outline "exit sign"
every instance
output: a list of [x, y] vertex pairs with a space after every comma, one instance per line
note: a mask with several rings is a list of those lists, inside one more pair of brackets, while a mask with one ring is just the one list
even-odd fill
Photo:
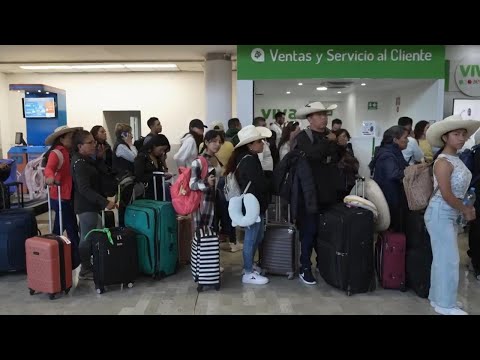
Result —
[[368, 110], [378, 110], [378, 102], [368, 102]]

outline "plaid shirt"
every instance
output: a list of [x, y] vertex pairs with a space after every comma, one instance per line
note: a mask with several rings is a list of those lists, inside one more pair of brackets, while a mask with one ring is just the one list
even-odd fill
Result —
[[190, 185], [191, 190], [200, 190], [204, 194], [199, 208], [194, 212], [192, 217], [193, 221], [194, 229], [198, 229], [201, 225], [202, 227], [206, 226], [211, 228], [214, 226], [215, 216], [215, 201], [216, 185], [218, 182], [219, 176], [221, 172], [221, 168], [218, 164], [215, 168], [211, 163], [211, 158], [213, 158], [205, 153], [199, 156], [204, 156], [208, 163], [208, 169], [207, 174], [214, 169], [216, 170], [216, 179], [214, 187], [210, 187], [208, 184], [207, 178], [203, 179], [201, 177], [202, 168], [200, 160], [196, 159], [192, 162], [191, 176], [189, 185]]

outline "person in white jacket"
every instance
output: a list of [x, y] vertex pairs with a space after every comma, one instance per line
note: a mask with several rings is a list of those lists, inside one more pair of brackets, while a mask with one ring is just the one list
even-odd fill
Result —
[[174, 160], [176, 161], [177, 167], [191, 167], [192, 162], [197, 158], [198, 154], [198, 150], [200, 145], [203, 141], [204, 129], [208, 127], [199, 119], [194, 119], [190, 121], [189, 128], [189, 132], [183, 136], [180, 140], [181, 146], [177, 153], [174, 156]]

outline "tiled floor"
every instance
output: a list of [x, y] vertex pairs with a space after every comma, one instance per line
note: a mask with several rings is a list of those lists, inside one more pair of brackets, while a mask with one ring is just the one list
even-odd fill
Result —
[[[221, 251], [222, 264], [225, 268], [222, 289], [218, 292], [212, 289], [198, 294], [188, 267], [183, 267], [179, 273], [165, 279], [154, 281], [147, 277], [139, 279], [131, 289], [112, 286], [102, 296], [96, 293], [92, 281], [80, 281], [70, 293], [52, 301], [45, 294], [28, 295], [25, 274], [11, 274], [0, 276], [0, 314], [118, 314], [122, 315], [137, 314], [332, 314], [338, 315], [359, 314], [388, 314], [431, 315], [435, 314], [426, 299], [419, 298], [411, 291], [404, 293], [398, 291], [380, 289], [368, 294], [359, 294], [348, 297], [344, 293], [329, 286], [320, 278], [316, 286], [307, 286], [298, 279], [289, 280], [285, 277], [270, 277], [271, 282], [266, 286], [242, 285], [240, 279], [242, 259], [241, 251], [233, 254]], [[460, 278], [459, 300], [463, 301], [469, 314], [480, 314], [480, 285], [466, 268], [467, 259], [465, 253], [466, 241], [464, 236], [460, 236], [462, 259]], [[41, 220], [41, 228], [45, 231], [48, 225]]]

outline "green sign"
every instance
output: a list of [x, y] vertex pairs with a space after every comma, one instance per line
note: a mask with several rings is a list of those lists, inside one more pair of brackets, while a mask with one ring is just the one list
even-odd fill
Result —
[[378, 102], [368, 102], [368, 110], [378, 110]]
[[333, 45], [237, 45], [237, 75], [240, 80], [275, 79], [330, 78], [383, 78], [426, 79], [442, 79], [445, 75], [445, 45], [384, 45]]

